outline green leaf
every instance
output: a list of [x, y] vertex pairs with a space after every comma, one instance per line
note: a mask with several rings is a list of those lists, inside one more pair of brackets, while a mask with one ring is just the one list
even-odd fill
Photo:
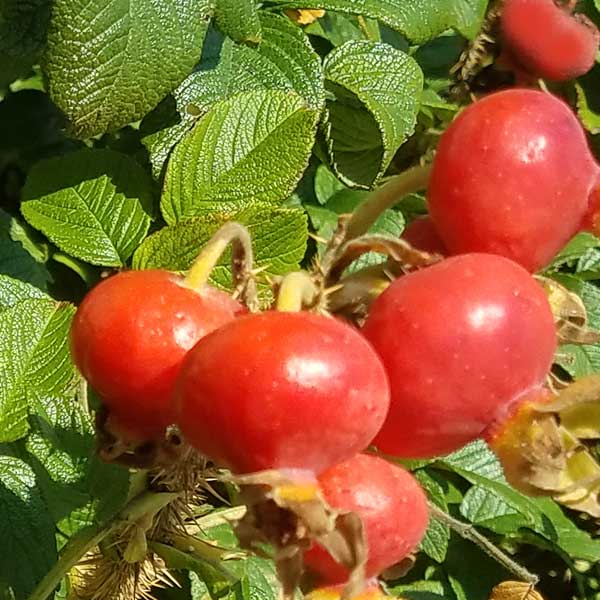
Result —
[[398, 148], [414, 130], [423, 84], [423, 75], [416, 61], [405, 53], [386, 44], [354, 41], [338, 47], [327, 56], [324, 65], [327, 88], [335, 94], [335, 99], [327, 102], [328, 113], [327, 136], [331, 160], [338, 175], [346, 184], [370, 187], [383, 175]]
[[[448, 545], [450, 538], [450, 530], [446, 525], [430, 517], [428, 528], [424, 537], [421, 543], [420, 550], [439, 563], [443, 562], [446, 556]], [[419, 470], [414, 473], [415, 476], [426, 491], [429, 498], [433, 502], [443, 510], [447, 512], [448, 507], [442, 485], [431, 475], [424, 470]]]
[[577, 112], [580, 119], [584, 126], [590, 133], [595, 134], [600, 133], [600, 65], [596, 64], [589, 72], [578, 79], [575, 85], [577, 100]]
[[52, 278], [45, 265], [46, 258], [30, 240], [23, 224], [19, 220], [0, 209], [0, 274], [9, 276], [29, 283], [45, 291]]
[[258, 10], [254, 0], [217, 0], [215, 15], [216, 22], [220, 29], [229, 37], [238, 42], [245, 42], [260, 43], [262, 38], [262, 33]]
[[[165, 228], [147, 238], [134, 255], [133, 267], [139, 269], [162, 268], [175, 271], [188, 270], [199, 251], [220, 226], [229, 221], [237, 221], [247, 226], [252, 236], [255, 255], [255, 266], [264, 269], [267, 275], [280, 275], [297, 269], [305, 254], [308, 235], [306, 217], [303, 211], [297, 209], [279, 208], [263, 204], [258, 204], [230, 212], [208, 212], [199, 217], [186, 220]], [[230, 256], [228, 252], [214, 271], [212, 277], [213, 282], [224, 288], [231, 288]]]
[[268, 0], [265, 4], [279, 8], [310, 8], [331, 10], [361, 15], [379, 20], [386, 25], [400, 32], [411, 41], [421, 43], [435, 37], [447, 29], [453, 28], [469, 38], [474, 38], [479, 31], [488, 4], [487, 0]]
[[108, 3], [104, 0], [55, 0], [44, 63], [50, 96], [69, 118], [74, 133], [80, 137], [89, 137], [119, 128], [142, 117], [153, 108], [191, 72], [200, 55], [203, 40], [212, 10], [212, 0], [147, 0], [140, 2], [125, 0]]
[[588, 255], [591, 250], [600, 247], [600, 239], [592, 234], [587, 232], [583, 232], [578, 234], [568, 242], [566, 246], [558, 253], [551, 264], [547, 269], [549, 271], [554, 271], [565, 265], [573, 264], [578, 260]]
[[72, 535], [85, 527], [106, 521], [117, 513], [124, 505], [128, 492], [129, 474], [127, 470], [115, 465], [104, 464], [96, 457], [93, 421], [88, 412], [71, 397], [54, 398], [44, 397], [37, 401], [30, 409], [33, 414], [30, 418], [31, 430], [25, 441], [28, 462], [32, 465], [37, 477], [39, 487], [53, 519], [58, 523], [63, 534]]
[[8, 309], [25, 300], [32, 299], [51, 299], [47, 295], [38, 288], [32, 285], [5, 275], [0, 275], [0, 312]]
[[5, 87], [19, 77], [26, 76], [31, 68], [37, 61], [43, 49], [46, 39], [46, 33], [50, 17], [51, 5], [51, 0], [1, 0], [0, 5], [0, 88]]
[[[600, 372], [600, 344], [593, 344], [581, 345], [567, 344], [560, 347], [556, 355], [556, 362], [560, 365], [570, 374], [575, 377], [581, 377]], [[600, 289], [596, 286], [571, 275], [556, 273], [552, 276], [568, 289], [576, 293], [584, 303], [587, 312], [589, 328], [600, 330]]]
[[[198, 115], [207, 112], [215, 102], [228, 98], [236, 93], [264, 89], [293, 90], [302, 96], [311, 108], [321, 110], [324, 103], [324, 87], [321, 63], [303, 31], [288, 19], [274, 14], [262, 12], [260, 16], [263, 39], [257, 48], [237, 44], [228, 38], [218, 38], [214, 31], [207, 39], [206, 54], [198, 71], [191, 74], [161, 105], [166, 115], [168, 127], [148, 135], [143, 141], [149, 149], [155, 177], [159, 176], [170, 151], [196, 122]], [[142, 129], [151, 125], [149, 118], [142, 123]]]
[[146, 235], [150, 225], [152, 206], [150, 181], [140, 166], [127, 156], [108, 150], [83, 150], [38, 163], [31, 171], [23, 191], [22, 212], [29, 223], [41, 231], [62, 250], [89, 263], [106, 266], [122, 266]]
[[0, 456], [0, 538], [2, 542], [2, 552], [0, 552], [0, 581], [8, 582], [17, 599], [25, 598], [57, 561], [54, 524], [50, 518], [39, 492], [34, 473], [28, 465], [17, 458], [10, 456]]
[[44, 299], [26, 299], [0, 313], [0, 361], [3, 365], [3, 375], [0, 379], [0, 442], [10, 442], [23, 436], [28, 430], [27, 414], [28, 406], [47, 397], [59, 397], [67, 394], [73, 387], [75, 380], [75, 370], [70, 360], [67, 341], [70, 324], [74, 311], [72, 306]]
[[217, 104], [194, 128], [175, 149], [168, 164], [161, 204], [163, 215], [169, 224], [184, 218], [198, 215], [205, 211], [228, 205], [241, 207], [255, 202], [280, 203], [291, 194], [307, 166], [314, 140], [318, 112], [308, 108], [298, 95], [274, 90], [243, 93]]

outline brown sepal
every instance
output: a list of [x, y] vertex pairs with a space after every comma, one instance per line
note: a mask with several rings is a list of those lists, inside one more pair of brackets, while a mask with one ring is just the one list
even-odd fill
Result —
[[558, 341], [563, 344], [569, 343], [576, 344], [594, 344], [600, 342], [600, 333], [587, 327], [587, 311], [580, 297], [555, 281], [545, 277], [538, 276], [536, 278], [545, 290], [555, 321]]
[[444, 259], [442, 255], [429, 253], [415, 248], [403, 239], [390, 236], [374, 234], [367, 234], [344, 243], [340, 249], [334, 266], [330, 272], [330, 278], [336, 280], [350, 264], [361, 256], [369, 252], [375, 252], [386, 255], [390, 260], [398, 265], [403, 272], [425, 267], [436, 263]]
[[107, 463], [118, 464], [129, 468], [146, 469], [154, 469], [169, 466], [178, 461], [185, 447], [177, 428], [171, 426], [167, 429], [163, 438], [156, 440], [141, 440], [128, 437], [126, 433], [115, 428], [112, 424], [106, 409], [102, 408], [96, 413], [95, 423], [96, 435], [96, 451], [101, 460]]
[[342, 600], [349, 600], [364, 589], [364, 571], [367, 555], [362, 522], [356, 514], [334, 510], [323, 499], [316, 481], [299, 482], [277, 471], [265, 471], [258, 473], [232, 477], [233, 481], [240, 486], [240, 503], [245, 504], [248, 510], [235, 525], [235, 530], [242, 547], [264, 555], [261, 545], [268, 544], [273, 548], [275, 561], [284, 599], [292, 599], [303, 572], [303, 554], [314, 542], [318, 542], [341, 564], [349, 570], [350, 576], [342, 594]]
[[600, 466], [593, 457], [583, 440], [600, 438], [600, 376], [592, 376], [573, 383], [554, 397], [547, 391], [537, 391], [523, 401], [516, 412], [502, 424], [491, 429], [486, 436], [492, 448], [502, 463], [507, 480], [516, 488], [529, 495], [545, 495], [570, 508], [600, 518]]

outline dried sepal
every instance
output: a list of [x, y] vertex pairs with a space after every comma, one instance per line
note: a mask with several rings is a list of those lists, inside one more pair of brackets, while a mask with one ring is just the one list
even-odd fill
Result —
[[329, 274], [330, 278], [336, 280], [350, 264], [363, 255], [370, 252], [380, 253], [386, 256], [404, 272], [432, 265], [444, 259], [441, 255], [429, 253], [415, 248], [404, 240], [390, 236], [375, 234], [369, 234], [347, 241], [339, 250], [335, 263]]
[[525, 582], [513, 581], [505, 581], [494, 587], [489, 597], [489, 600], [544, 600], [543, 596], [535, 590], [534, 586]]
[[102, 461], [111, 464], [118, 464], [129, 468], [146, 469], [156, 469], [172, 465], [179, 460], [184, 446], [180, 435], [176, 428], [172, 427], [168, 428], [163, 438], [156, 440], [142, 440], [131, 437], [113, 420], [105, 407], [101, 407], [97, 412], [95, 420], [96, 438], [96, 450], [99, 457]]
[[570, 508], [600, 518], [600, 467], [583, 441], [584, 438], [595, 439], [599, 437], [598, 420], [600, 401], [600, 376], [592, 376], [580, 380], [564, 389], [556, 398], [546, 391], [537, 391], [522, 400], [518, 410], [500, 426], [489, 431], [487, 437], [491, 447], [502, 463], [507, 480], [516, 488], [529, 495], [545, 495]]
[[537, 279], [546, 292], [548, 299], [556, 324], [558, 341], [563, 344], [569, 343], [576, 344], [594, 344], [600, 342], [600, 333], [588, 328], [587, 324], [588, 320], [585, 306], [579, 296], [564, 287], [554, 280], [544, 277], [538, 276]]
[[342, 600], [346, 600], [357, 595], [364, 588], [364, 571], [367, 555], [362, 522], [356, 514], [334, 510], [326, 503], [315, 480], [296, 480], [277, 471], [265, 471], [232, 478], [240, 487], [240, 502], [247, 507], [246, 513], [235, 525], [235, 530], [242, 547], [264, 555], [262, 544], [269, 544], [274, 550], [274, 558], [282, 588], [282, 598], [293, 598], [295, 590], [299, 586], [303, 570], [303, 553], [316, 541], [351, 573], [342, 595]]

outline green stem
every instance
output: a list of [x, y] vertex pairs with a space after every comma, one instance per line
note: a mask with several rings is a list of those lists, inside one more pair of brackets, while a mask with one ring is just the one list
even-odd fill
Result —
[[230, 222], [222, 226], [213, 236], [203, 248], [190, 269], [185, 279], [185, 284], [195, 290], [199, 290], [207, 283], [210, 276], [227, 247], [232, 244], [232, 273], [235, 286], [245, 285], [245, 302], [251, 307], [257, 304], [256, 295], [256, 287], [252, 276], [253, 262], [254, 258], [251, 237], [246, 227], [236, 222]]
[[38, 585], [28, 600], [46, 600], [60, 584], [65, 575], [75, 566], [86, 553], [98, 545], [106, 536], [110, 534], [115, 525], [103, 528], [97, 527], [90, 527], [82, 530], [72, 537], [63, 549], [59, 560]]
[[293, 312], [297, 312], [301, 311], [303, 307], [311, 305], [315, 301], [318, 290], [308, 273], [304, 271], [299, 271], [288, 274], [284, 277], [279, 287], [276, 305], [277, 311]]
[[372, 192], [356, 209], [346, 225], [345, 240], [350, 240], [365, 234], [378, 219], [384, 211], [392, 207], [405, 196], [426, 188], [428, 184], [431, 170], [431, 166], [417, 166], [391, 178], [380, 187]]
[[500, 564], [510, 572], [520, 579], [534, 586], [539, 582], [539, 577], [520, 565], [504, 552], [477, 531], [472, 525], [459, 521], [446, 513], [436, 505], [429, 501], [429, 510], [432, 517], [447, 526], [465, 539], [475, 544], [489, 556]]

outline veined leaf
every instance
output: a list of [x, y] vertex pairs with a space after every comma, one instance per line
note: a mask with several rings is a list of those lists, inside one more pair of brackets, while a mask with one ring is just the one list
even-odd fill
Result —
[[72, 306], [65, 304], [58, 304], [48, 299], [26, 299], [0, 313], [0, 362], [3, 366], [3, 375], [0, 379], [0, 442], [10, 442], [23, 436], [28, 430], [27, 414], [29, 405], [42, 399], [47, 396], [63, 396], [73, 387], [75, 380], [75, 370], [70, 360], [67, 340], [69, 327], [74, 311]]
[[238, 42], [251, 42], [257, 44], [261, 42], [262, 36], [261, 25], [258, 11], [255, 0], [217, 0], [215, 12], [215, 19], [220, 29], [229, 37]]
[[[134, 255], [133, 266], [138, 269], [161, 268], [177, 271], [188, 270], [199, 251], [220, 226], [228, 221], [237, 221], [247, 226], [252, 236], [255, 256], [255, 266], [264, 268], [267, 275], [280, 275], [296, 269], [304, 256], [308, 239], [306, 217], [303, 211], [297, 209], [279, 208], [259, 203], [243, 209], [228, 211], [212, 211], [165, 228], [147, 238]], [[231, 288], [230, 254], [226, 253], [212, 275], [213, 282], [224, 288]]]
[[[236, 44], [229, 38], [214, 40], [216, 56], [206, 56], [200, 65], [201, 69], [191, 74], [174, 92], [172, 98], [165, 100], [162, 108], [172, 119], [168, 127], [146, 137], [144, 142], [149, 149], [155, 177], [158, 177], [171, 149], [195, 123], [199, 115], [208, 111], [212, 105], [237, 93], [265, 89], [276, 89], [296, 92], [304, 98], [309, 107], [320, 111], [324, 104], [324, 87], [321, 61], [311, 46], [306, 35], [288, 19], [274, 14], [262, 12], [260, 16], [263, 40], [257, 48]], [[149, 118], [142, 123], [142, 129], [151, 125]], [[216, 62], [216, 66], [208, 68], [210, 62]], [[161, 118], [156, 113], [152, 118]], [[217, 38], [215, 33], [209, 39]]]
[[31, 171], [23, 192], [22, 212], [29, 223], [40, 230], [60, 248], [66, 252], [89, 263], [106, 266], [122, 266], [145, 236], [150, 226], [152, 207], [150, 181], [140, 166], [127, 156], [108, 150], [84, 150], [39, 162]]
[[327, 88], [335, 95], [335, 99], [327, 101], [328, 114], [327, 141], [331, 159], [338, 176], [348, 185], [372, 186], [384, 173], [398, 148], [414, 130], [423, 84], [423, 75], [416, 61], [405, 53], [386, 44], [363, 41], [351, 41], [337, 48], [328, 55], [324, 64]]
[[200, 56], [203, 40], [213, 8], [211, 0], [118, 0], [108, 3], [104, 0], [55, 0], [53, 9], [44, 64], [50, 96], [69, 118], [73, 131], [77, 136], [85, 138], [119, 128], [142, 117], [152, 109], [190, 73]]
[[295, 94], [273, 90], [242, 93], [217, 104], [194, 128], [174, 150], [167, 168], [161, 206], [166, 222], [171, 223], [227, 204], [239, 208], [255, 202], [280, 203], [289, 196], [306, 168], [314, 142], [317, 112], [307, 107], [302, 99]]
[[488, 4], [487, 0], [267, 0], [267, 5], [279, 8], [300, 8], [323, 9], [362, 15], [379, 20], [391, 28], [397, 30], [413, 42], [421, 43], [433, 38], [446, 29], [454, 28], [467, 37], [472, 39], [478, 33]]

